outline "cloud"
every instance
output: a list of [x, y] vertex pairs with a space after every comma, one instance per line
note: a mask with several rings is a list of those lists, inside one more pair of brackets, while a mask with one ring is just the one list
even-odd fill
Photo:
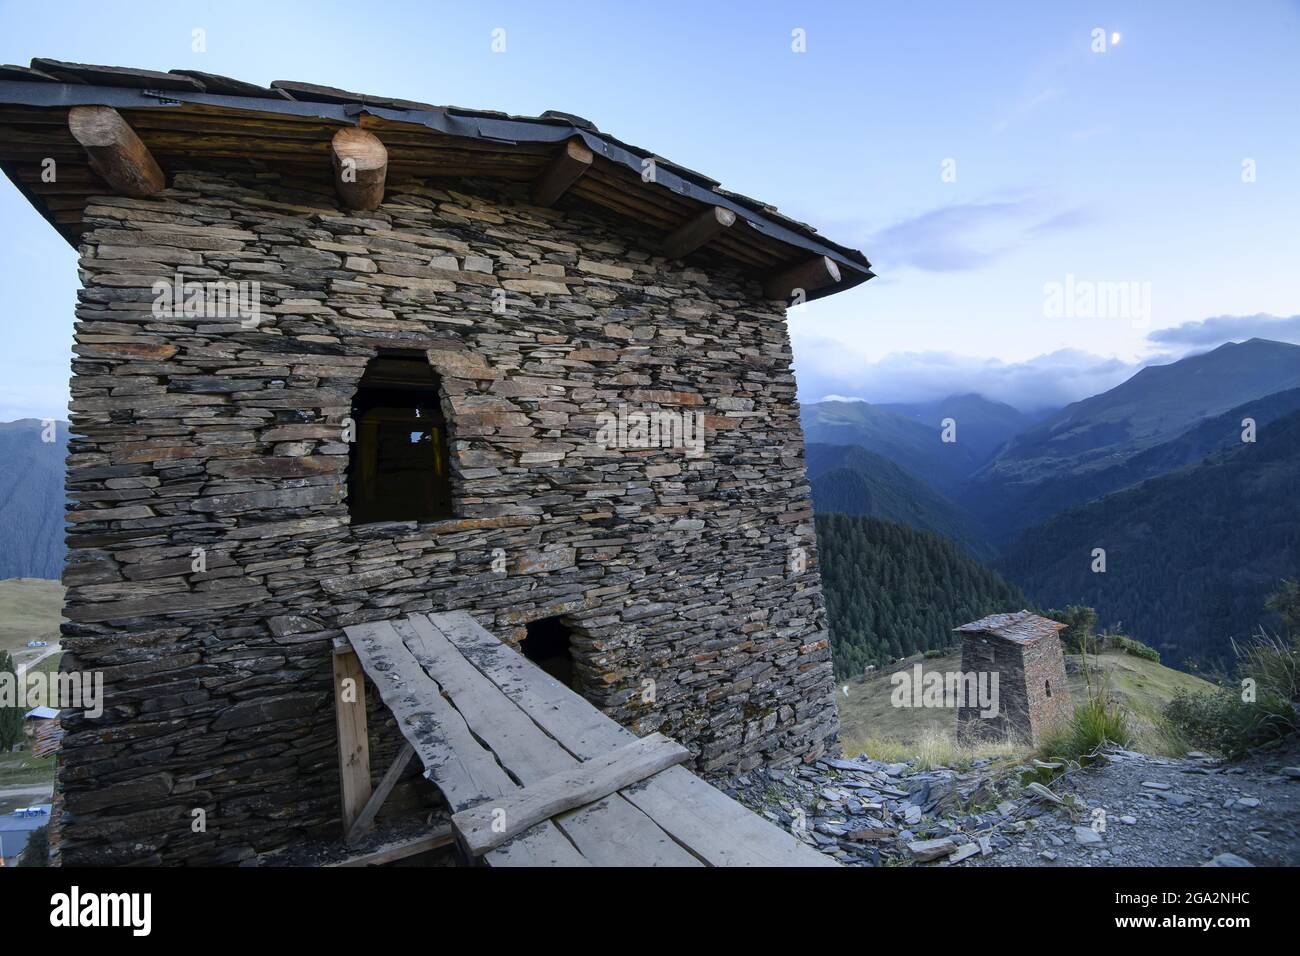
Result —
[[1143, 365], [1165, 360], [1163, 356], [1135, 364], [1074, 349], [1063, 349], [1017, 363], [934, 351], [893, 353], [871, 362], [836, 340], [799, 337], [794, 344], [795, 364], [801, 402], [812, 403], [833, 396], [877, 403], [934, 401], [954, 394], [976, 392], [1026, 411], [1062, 406], [1116, 386], [1134, 374]]
[[875, 261], [885, 270], [904, 265], [931, 272], [965, 271], [980, 268], [1028, 242], [1075, 229], [1088, 220], [1083, 209], [1045, 211], [1041, 202], [1024, 198], [1008, 198], [951, 204], [933, 209], [881, 229], [867, 238], [866, 248], [880, 250]]
[[1063, 349], [1018, 362], [935, 351], [895, 352], [871, 362], [845, 343], [825, 338], [795, 335], [794, 350], [800, 400], [809, 403], [834, 398], [855, 399], [876, 403], [933, 401], [955, 394], [975, 392], [1026, 411], [1063, 406], [1117, 386], [1145, 366], [1171, 363], [1189, 354], [1215, 348], [1227, 342], [1261, 338], [1300, 344], [1300, 315], [1259, 314], [1244, 316], [1217, 316], [1149, 332], [1146, 337], [1147, 355], [1131, 362], [1074, 349]]
[[1300, 344], [1300, 315], [1282, 316], [1262, 313], [1248, 316], [1223, 315], [1151, 331], [1146, 338], [1153, 344], [1170, 347], [1198, 348], [1204, 346], [1216, 346], [1230, 341], [1241, 342], [1255, 337]]

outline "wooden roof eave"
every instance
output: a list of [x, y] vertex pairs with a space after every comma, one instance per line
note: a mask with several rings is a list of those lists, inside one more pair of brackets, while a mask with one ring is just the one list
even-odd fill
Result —
[[[196, 136], [210, 119], [222, 148], [214, 153], [226, 158], [242, 155], [236, 136], [264, 131], [246, 151], [250, 159], [299, 153], [305, 158], [328, 155], [330, 135], [342, 125], [394, 132], [393, 164], [403, 175], [419, 174], [422, 154], [430, 149], [445, 162], [430, 165], [429, 175], [446, 175], [445, 167], [457, 168], [462, 175], [474, 175], [473, 163], [482, 163], [483, 175], [526, 180], [557, 146], [576, 141], [598, 158], [591, 181], [577, 180], [576, 195], [672, 233], [711, 206], [732, 215], [737, 226], [712, 239], [709, 248], [750, 268], [794, 270], [803, 262], [825, 258], [838, 279], [804, 293], [809, 300], [849, 288], [873, 277], [866, 256], [812, 234], [811, 230], [755, 201], [718, 188], [716, 182], [656, 157], [654, 182], [641, 183], [643, 153], [585, 125], [549, 118], [539, 121], [494, 115], [462, 115], [445, 110], [396, 109], [372, 104], [328, 103], [180, 91], [0, 79], [0, 113], [12, 123], [16, 106], [20, 115], [33, 114], [33, 122], [49, 125], [49, 115], [77, 105], [111, 106], [139, 120], [141, 138], [165, 157], [178, 153], [191, 125]], [[3, 151], [0, 164], [30, 202], [75, 246], [76, 224], [66, 212], [56, 216], [47, 208], [35, 184], [21, 182], [11, 169], [11, 157]], [[187, 155], [207, 155], [203, 148], [189, 149]], [[66, 126], [61, 126], [59, 143], [66, 139]], [[0, 151], [5, 144], [4, 129], [0, 129]]]

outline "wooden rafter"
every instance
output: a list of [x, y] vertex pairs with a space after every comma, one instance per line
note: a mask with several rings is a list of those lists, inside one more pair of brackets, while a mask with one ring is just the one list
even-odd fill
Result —
[[591, 167], [595, 155], [577, 138], [570, 138], [533, 183], [531, 193], [533, 204], [550, 207]]
[[669, 258], [681, 258], [693, 252], [715, 239], [736, 222], [735, 212], [720, 206], [714, 206], [703, 211], [690, 219], [665, 237], [662, 243], [662, 253]]
[[388, 166], [388, 152], [383, 143], [372, 133], [357, 127], [343, 127], [336, 132], [331, 141], [331, 156], [334, 173], [334, 186], [341, 200], [349, 209], [367, 211], [376, 209], [383, 202]]
[[74, 106], [68, 110], [68, 129], [85, 151], [90, 167], [117, 192], [135, 198], [146, 198], [166, 188], [165, 176], [149, 150], [131, 127], [114, 108], [106, 106]]
[[765, 280], [763, 286], [765, 296], [770, 299], [790, 299], [798, 296], [801, 290], [804, 294], [841, 282], [841, 273], [837, 264], [827, 256], [819, 256], [780, 271]]

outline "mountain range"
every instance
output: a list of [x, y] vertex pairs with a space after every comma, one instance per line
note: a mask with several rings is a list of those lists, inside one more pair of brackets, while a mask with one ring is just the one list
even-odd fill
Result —
[[[852, 401], [830, 401], [805, 405], [800, 412], [806, 443], [861, 446], [882, 456], [923, 479], [935, 489], [946, 495], [957, 492], [972, 473], [987, 461], [990, 454], [1032, 421], [1010, 406], [975, 395], [960, 395], [932, 403], [888, 406]], [[944, 441], [945, 419], [953, 420], [952, 441]]]
[[[900, 616], [907, 601], [891, 601], [888, 621], [912, 635], [905, 643], [925, 648], [933, 626], [928, 609], [946, 566], [953, 595], [981, 595], [949, 608], [955, 613], [977, 605], [1004, 584], [1040, 608], [1081, 603], [1095, 605], [1103, 623], [1116, 624], [1165, 651], [1172, 662], [1221, 663], [1229, 643], [1269, 624], [1262, 600], [1283, 578], [1300, 575], [1300, 346], [1255, 339], [1141, 371], [1117, 387], [1045, 415], [1032, 415], [972, 393], [932, 402], [883, 404], [833, 400], [801, 409], [814, 507], [819, 515], [840, 514], [883, 523], [835, 526], [878, 547], [900, 547], [925, 564], [891, 569], [894, 558], [873, 552], [868, 562], [886, 578], [859, 586], [888, 588], [888, 575], [924, 578], [932, 589], [907, 595], [920, 604], [910, 621]], [[0, 523], [6, 547], [0, 549], [0, 577], [58, 578], [65, 554], [63, 477], [68, 425], [58, 422], [53, 441], [43, 441], [43, 422], [28, 419], [0, 424]], [[847, 639], [858, 648], [854, 663], [884, 658], [890, 636], [877, 621], [870, 639]], [[844, 562], [827, 582], [828, 607], [862, 603], [833, 593], [853, 577]], [[889, 529], [914, 529], [952, 543], [962, 563], [922, 540]], [[1090, 556], [1097, 547], [1106, 550], [1107, 572], [1093, 573]], [[986, 563], [992, 578], [977, 580], [964, 562]], [[856, 544], [844, 554], [867, 555], [870, 548]]]
[[52, 431], [36, 418], [0, 423], [0, 531], [4, 536], [0, 554], [0, 579], [21, 577], [55, 579], [60, 578], [66, 550], [64, 535], [64, 475], [68, 430], [67, 422], [55, 422]]
[[927, 483], [883, 456], [857, 445], [808, 444], [805, 450], [814, 506], [816, 512], [868, 515], [938, 534], [960, 545], [979, 558], [992, 558], [995, 553], [957, 505], [930, 487]]
[[[1299, 456], [1292, 447], [1300, 421], [1300, 346], [1254, 338], [1164, 365], [1145, 368], [1117, 387], [1042, 416], [1030, 416], [977, 395], [958, 395], [926, 405], [819, 402], [802, 410], [815, 510], [868, 515], [942, 535], [982, 560], [998, 554], [992, 565], [1040, 607], [1094, 604], [1103, 623], [1118, 624], [1187, 664], [1222, 663], [1231, 638], [1242, 638], [1268, 623], [1262, 600], [1283, 578], [1300, 572]], [[1110, 565], [1103, 575], [1090, 571], [1094, 548], [1104, 548]], [[955, 442], [943, 442], [941, 421], [955, 424]], [[822, 447], [822, 443], [860, 446], [861, 452]]]
[[[1293, 412], [1260, 428], [1256, 441], [1214, 452], [1199, 462], [1069, 510], [1016, 537], [995, 566], [1042, 605], [1084, 604], [1101, 610], [1104, 622], [1116, 624], [1168, 654], [1173, 664], [1185, 659], [1205, 666], [1230, 664], [1230, 639], [1248, 639], [1261, 628], [1276, 624], [1263, 603], [1283, 578], [1294, 578], [1300, 568], [1300, 412]], [[1104, 550], [1105, 571], [1095, 570], [1095, 548]]]

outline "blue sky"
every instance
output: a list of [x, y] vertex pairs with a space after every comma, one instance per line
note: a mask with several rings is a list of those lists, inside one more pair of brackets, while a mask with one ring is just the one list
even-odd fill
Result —
[[[578, 113], [618, 136], [719, 179], [727, 187], [761, 199], [868, 253], [881, 276], [854, 290], [796, 309], [790, 320], [804, 401], [834, 394], [907, 401], [973, 388], [1027, 407], [1063, 402], [1118, 383], [1138, 364], [1258, 334], [1300, 342], [1300, 59], [1300, 5], [1295, 2], [991, 3], [246, 3], [58, 4], [0, 3], [0, 61], [25, 64], [34, 56], [158, 69], [193, 68], [259, 82], [292, 79], [405, 98], [534, 114], [550, 108]], [[76, 284], [75, 255], [8, 184], [0, 183], [0, 263], [10, 334], [0, 362], [0, 417], [63, 415]], [[1045, 306], [1047, 285], [1129, 282], [1149, 298], [1144, 314], [1055, 317]], [[492, 30], [505, 29], [506, 52], [491, 52]], [[795, 29], [805, 31], [806, 53], [791, 50]], [[206, 52], [191, 49], [195, 29], [204, 30]], [[1104, 53], [1092, 49], [1097, 28], [1108, 37]], [[1243, 182], [1243, 162], [1253, 163], [1254, 182]]]

